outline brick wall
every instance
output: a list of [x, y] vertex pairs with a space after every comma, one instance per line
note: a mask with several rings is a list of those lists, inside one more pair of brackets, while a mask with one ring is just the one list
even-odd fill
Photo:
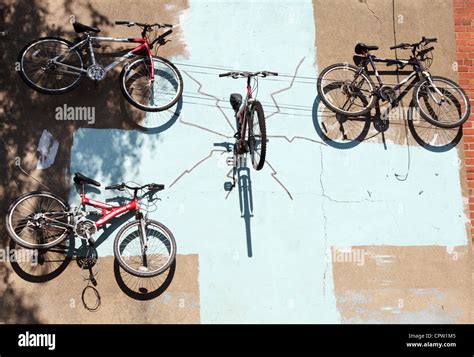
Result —
[[[471, 106], [474, 106], [474, 0], [453, 0], [455, 25], [457, 55], [459, 82], [471, 99]], [[467, 171], [467, 182], [469, 193], [469, 207], [471, 223], [471, 227], [474, 227], [474, 130], [473, 123], [474, 113], [470, 118], [463, 126], [463, 137], [465, 156], [465, 163]], [[471, 238], [474, 238], [474, 228], [471, 228]]]

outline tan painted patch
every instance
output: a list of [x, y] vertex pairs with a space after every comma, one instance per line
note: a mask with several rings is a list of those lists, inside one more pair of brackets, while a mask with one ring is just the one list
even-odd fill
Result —
[[[72, 3], [68, 0], [6, 0], [2, 2], [4, 18], [4, 27], [8, 29], [7, 37], [8, 41], [0, 41], [0, 61], [6, 65], [0, 67], [2, 108], [0, 114], [2, 125], [0, 129], [0, 155], [7, 159], [0, 162], [0, 207], [3, 212], [19, 194], [36, 189], [45, 189], [40, 184], [20, 171], [14, 164], [16, 158], [21, 159], [21, 165], [28, 173], [63, 197], [67, 195], [70, 189], [70, 160], [73, 135], [78, 128], [109, 128], [147, 130], [140, 126], [143, 122], [144, 113], [129, 105], [121, 93], [118, 81], [118, 70], [113, 73], [109, 73], [105, 79], [96, 85], [88, 79], [84, 79], [80, 86], [69, 93], [57, 96], [46, 95], [38, 93], [26, 86], [14, 69], [18, 54], [25, 44], [41, 36], [60, 36], [72, 41], [75, 36], [69, 17], [72, 13], [80, 23], [100, 27], [102, 36], [121, 37], [140, 37], [139, 29], [113, 25], [115, 20], [129, 20], [139, 22], [163, 22], [175, 25], [172, 41], [160, 48], [159, 55], [166, 56], [186, 55], [186, 49], [179, 24], [180, 16], [188, 7], [187, 1], [181, 0], [172, 2], [148, 0], [97, 0]], [[42, 132], [46, 128], [59, 142], [59, 148], [54, 164], [46, 170], [36, 170], [37, 157], [36, 148]], [[96, 120], [93, 126], [81, 121], [55, 121], [55, 109], [66, 104], [71, 107], [94, 107]], [[156, 124], [162, 125], [171, 119], [174, 114], [171, 110], [156, 114]], [[115, 45], [109, 48], [97, 49], [97, 55], [103, 51], [109, 53], [119, 48]], [[0, 221], [0, 231], [4, 233], [3, 221]], [[106, 59], [98, 57], [99, 62]], [[110, 63], [111, 58], [106, 57]]]
[[[88, 311], [83, 305], [81, 298], [84, 289], [87, 285], [75, 260], [70, 261], [66, 269], [53, 279], [42, 283], [30, 281], [53, 275], [55, 270], [59, 268], [64, 260], [64, 254], [47, 253], [46, 257], [47, 263], [33, 267], [25, 263], [19, 264], [21, 271], [12, 269], [9, 263], [3, 265], [0, 269], [3, 273], [5, 284], [0, 286], [0, 293], [3, 311], [0, 315], [0, 322], [7, 323], [189, 323], [194, 324], [200, 322], [199, 286], [198, 282], [199, 266], [197, 255], [177, 255], [176, 267], [155, 278], [137, 278], [114, 266], [114, 257], [100, 257], [96, 288], [100, 296], [100, 307], [95, 311]], [[99, 302], [92, 289], [85, 291], [85, 301], [90, 309], [95, 308]]]
[[332, 247], [334, 285], [337, 306], [340, 313], [342, 322], [349, 323], [469, 323], [471, 318], [471, 251], [465, 246], [452, 247], [434, 246], [401, 247], [389, 246], [353, 246], [351, 252], [344, 253], [338, 248]]
[[[355, 45], [360, 42], [381, 47], [374, 54], [387, 58], [394, 58], [396, 52], [388, 48], [394, 44], [394, 29], [398, 43], [405, 42], [413, 43], [420, 40], [422, 36], [438, 37], [438, 43], [434, 45], [434, 61], [430, 70], [432, 74], [448, 77], [457, 81], [457, 73], [453, 68], [456, 56], [452, 0], [438, 0], [435, 7], [432, 0], [396, 0], [394, 10], [391, 0], [313, 0], [316, 29], [316, 48], [318, 69], [321, 70], [331, 64], [343, 62], [352, 63]], [[408, 109], [391, 111], [389, 117], [389, 127], [383, 133], [371, 123], [365, 135], [361, 136], [366, 124], [364, 120], [348, 120], [341, 126], [332, 112], [321, 108], [324, 112], [320, 119], [328, 129], [324, 131], [328, 138], [338, 142], [360, 141], [393, 143], [401, 145], [414, 145], [426, 145], [433, 148], [446, 146], [461, 135], [458, 129], [440, 129], [428, 123], [415, 112], [413, 128], [410, 129], [406, 123], [408, 116]], [[394, 84], [398, 81], [396, 75], [383, 75], [386, 84]], [[412, 98], [410, 90], [399, 105], [407, 108]], [[408, 58], [409, 52], [398, 50], [399, 58]], [[379, 71], [391, 70], [394, 68], [378, 64]], [[386, 105], [380, 109], [385, 111]], [[401, 75], [400, 80], [407, 76]]]

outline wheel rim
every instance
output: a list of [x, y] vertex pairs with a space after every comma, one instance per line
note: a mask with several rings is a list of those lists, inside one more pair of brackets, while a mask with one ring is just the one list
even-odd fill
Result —
[[[467, 100], [461, 90], [449, 82], [442, 79], [432, 78], [433, 85], [427, 81], [423, 82], [420, 86], [417, 92], [417, 102], [419, 109], [425, 116], [430, 118], [434, 123], [438, 123], [442, 125], [455, 125], [463, 120], [466, 115], [468, 108]], [[441, 92], [439, 94], [434, 87], [434, 86]]]
[[139, 224], [137, 223], [127, 228], [120, 237], [118, 243], [118, 248], [119, 258], [130, 270], [139, 274], [151, 275], [161, 273], [171, 262], [175, 254], [174, 250], [175, 248], [172, 243], [172, 239], [166, 231], [159, 226], [149, 222], [146, 227], [146, 233], [148, 240], [148, 247], [145, 254], [143, 253], [142, 246], [140, 241]]
[[[354, 115], [362, 112], [368, 108], [372, 102], [373, 98], [373, 87], [369, 80], [362, 74], [354, 81], [357, 71], [350, 67], [336, 67], [327, 71], [322, 78], [320, 82], [321, 90], [325, 100], [329, 106], [334, 108], [349, 115]], [[337, 91], [333, 91], [335, 84], [341, 89]], [[361, 96], [365, 98], [365, 100], [361, 100]], [[327, 89], [329, 86], [330, 90]]]
[[125, 90], [132, 101], [142, 107], [152, 110], [156, 110], [164, 108], [177, 101], [181, 91], [181, 83], [178, 75], [175, 69], [165, 62], [155, 58], [153, 59], [154, 67], [154, 80], [152, 86], [150, 77], [148, 61], [144, 59], [134, 62], [129, 66], [123, 79], [123, 85]]
[[43, 90], [50, 91], [59, 91], [66, 90], [74, 86], [81, 79], [81, 74], [67, 69], [61, 66], [50, 63], [51, 59], [60, 55], [66, 56], [61, 62], [68, 65], [81, 68], [83, 67], [82, 59], [77, 51], [69, 51], [69, 46], [61, 41], [47, 40], [43, 40], [32, 45], [22, 54], [21, 64], [22, 72], [31, 84]]
[[69, 232], [68, 228], [59, 226], [55, 224], [51, 220], [59, 221], [65, 224], [69, 224], [69, 218], [66, 212], [67, 209], [65, 205], [54, 197], [46, 195], [38, 195], [34, 196], [28, 196], [20, 200], [12, 209], [9, 215], [8, 223], [15, 240], [20, 244], [40, 247], [45, 246], [51, 246], [61, 241]]

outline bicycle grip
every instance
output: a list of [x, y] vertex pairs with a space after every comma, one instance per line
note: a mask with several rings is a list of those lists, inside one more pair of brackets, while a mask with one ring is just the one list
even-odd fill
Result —
[[427, 42], [437, 42], [437, 38], [428, 38], [424, 37], [423, 39]]
[[269, 75], [278, 76], [278, 73], [277, 72], [273, 72], [267, 71], [267, 72]]
[[160, 35], [161, 38], [163, 38], [171, 34], [173, 31], [172, 29], [169, 30]]
[[409, 46], [409, 44], [405, 43], [401, 43], [390, 47], [391, 51], [392, 50], [400, 48], [403, 48]]
[[164, 184], [160, 184], [152, 183], [148, 185], [149, 189], [152, 190], [164, 190], [165, 186]]
[[171, 28], [172, 27], [174, 26], [172, 24], [168, 24], [164, 23], [163, 25], [162, 23], [162, 26]]
[[115, 24], [118, 25], [125, 25], [129, 24], [129, 21], [128, 21], [118, 20], [120, 21], [115, 21]]
[[225, 73], [219, 74], [219, 77], [224, 77], [228, 76], [232, 74], [232, 72], [227, 72]]

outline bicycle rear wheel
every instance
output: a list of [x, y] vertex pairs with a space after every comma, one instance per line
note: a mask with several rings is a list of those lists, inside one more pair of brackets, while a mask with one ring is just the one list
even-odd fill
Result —
[[450, 79], [438, 76], [431, 76], [431, 82], [428, 78], [418, 83], [413, 92], [413, 98], [415, 105], [419, 110], [421, 116], [433, 125], [443, 128], [453, 128], [458, 127], [464, 123], [469, 117], [470, 113], [470, 101], [463, 89]]
[[49, 192], [36, 191], [25, 194], [19, 197], [12, 203], [7, 212], [6, 219], [6, 225], [9, 236], [18, 244], [23, 247], [31, 249], [45, 249], [50, 248], [60, 243], [69, 236], [70, 230], [65, 225], [70, 224], [69, 207], [67, 203], [59, 197]]
[[[79, 69], [83, 69], [83, 60], [81, 55], [76, 49], [70, 49], [74, 44], [62, 38], [54, 37], [45, 37], [34, 41], [25, 46], [20, 52], [18, 58], [20, 65], [20, 69], [19, 74], [26, 84], [32, 88], [44, 94], [61, 94], [69, 91], [78, 86], [83, 76]], [[52, 63], [52, 59], [56, 59], [62, 64], [78, 68], [78, 71], [59, 64]]]
[[168, 109], [178, 102], [183, 92], [183, 81], [180, 73], [176, 67], [169, 61], [161, 57], [153, 57], [154, 75], [154, 79], [152, 83], [150, 73], [150, 62], [148, 58], [140, 58], [130, 63], [123, 68], [120, 79], [120, 83], [123, 95], [134, 106], [144, 111], [157, 112]]
[[[359, 74], [360, 68], [349, 64], [340, 63], [326, 67], [319, 75], [317, 83], [317, 87], [318, 95], [326, 106], [335, 113], [347, 116], [359, 116], [367, 114], [375, 104], [374, 85], [369, 76], [363, 71]], [[336, 86], [339, 90], [334, 90]]]
[[147, 242], [146, 247], [143, 246], [140, 230], [140, 220], [136, 220], [125, 225], [116, 236], [114, 243], [114, 253], [120, 266], [126, 271], [134, 276], [143, 277], [152, 277], [160, 274], [170, 267], [174, 260], [176, 255], [176, 243], [174, 237], [167, 227], [157, 221], [151, 220], [146, 220], [145, 225], [145, 231], [146, 237], [144, 237]]
[[266, 141], [267, 141], [265, 118], [263, 108], [259, 101], [254, 101], [251, 106], [249, 114], [248, 125], [248, 137], [249, 151], [251, 156], [252, 164], [255, 170], [261, 170], [265, 164], [267, 145]]

